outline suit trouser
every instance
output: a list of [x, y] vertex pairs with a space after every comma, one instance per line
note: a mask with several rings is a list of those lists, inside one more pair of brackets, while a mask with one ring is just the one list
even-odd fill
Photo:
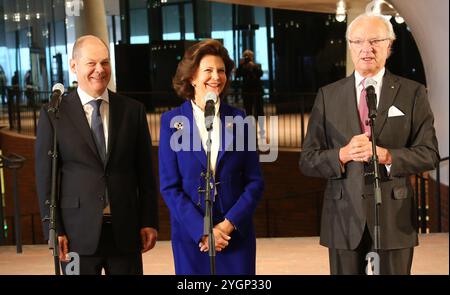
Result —
[[[333, 275], [342, 275], [346, 274], [353, 275], [361, 275], [365, 274], [366, 267], [367, 263], [365, 259], [367, 253], [373, 250], [373, 242], [366, 224], [366, 226], [361, 241], [357, 248], [353, 250], [329, 248], [330, 273]], [[409, 275], [411, 272], [413, 253], [414, 248], [402, 248], [404, 249], [383, 250], [379, 250], [380, 262], [380, 275]]]
[[[113, 233], [112, 225], [109, 220], [103, 222], [101, 235], [98, 247], [96, 251], [93, 255], [80, 255], [80, 275], [102, 275], [102, 269], [104, 269], [106, 275], [142, 275], [143, 273], [142, 255], [140, 252], [132, 253], [124, 253], [119, 249], [116, 246]], [[65, 269], [66, 263], [61, 263], [62, 265], [63, 272], [65, 275]]]

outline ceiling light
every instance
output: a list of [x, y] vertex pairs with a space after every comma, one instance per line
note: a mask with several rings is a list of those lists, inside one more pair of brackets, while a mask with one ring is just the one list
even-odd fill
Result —
[[344, 1], [343, 0], [339, 0], [337, 3], [336, 9], [336, 13], [335, 17], [338, 22], [343, 22], [346, 18], [346, 6]]
[[400, 13], [396, 13], [395, 17], [395, 21], [399, 24], [405, 23], [404, 22], [403, 16], [402, 18], [399, 14]]

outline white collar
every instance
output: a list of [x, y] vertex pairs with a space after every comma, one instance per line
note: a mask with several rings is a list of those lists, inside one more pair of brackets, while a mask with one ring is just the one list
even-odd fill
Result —
[[[195, 104], [193, 100], [191, 100], [192, 108], [193, 108], [193, 112], [195, 117], [202, 117], [204, 116], [204, 112], [200, 107]], [[218, 113], [220, 108], [220, 99], [218, 99], [215, 105], [215, 115], [216, 117]]]
[[83, 106], [87, 104], [91, 101], [94, 100], [101, 99], [106, 102], [109, 103], [109, 96], [108, 89], [104, 89], [106, 90], [98, 97], [93, 97], [88, 94], [79, 87], [77, 87], [77, 92], [80, 98], [81, 102]]
[[[374, 76], [370, 78], [375, 79], [376, 85], [381, 85], [383, 77], [385, 73], [385, 67], [384, 67]], [[367, 78], [368, 77], [364, 77], [357, 71], [355, 71], [355, 83], [356, 87], [359, 87], [363, 79]]]

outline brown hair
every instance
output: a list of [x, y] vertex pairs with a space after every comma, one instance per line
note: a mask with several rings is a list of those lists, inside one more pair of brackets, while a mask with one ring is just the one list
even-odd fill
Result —
[[234, 67], [234, 62], [229, 56], [227, 49], [218, 41], [213, 39], [206, 39], [190, 47], [185, 53], [183, 59], [179, 62], [176, 73], [172, 81], [173, 87], [178, 96], [188, 99], [193, 99], [195, 95], [195, 88], [191, 85], [193, 76], [194, 76], [199, 66], [201, 59], [206, 55], [212, 55], [221, 57], [224, 63], [227, 82], [221, 95], [222, 96], [228, 88], [231, 81], [231, 74]]

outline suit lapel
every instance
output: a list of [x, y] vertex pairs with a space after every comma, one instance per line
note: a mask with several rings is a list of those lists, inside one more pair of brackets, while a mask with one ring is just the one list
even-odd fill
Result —
[[396, 78], [393, 76], [387, 70], [383, 78], [383, 82], [378, 105], [376, 121], [375, 122], [375, 136], [378, 137], [386, 121], [388, 114], [389, 107], [393, 105], [393, 103], [396, 95], [400, 86]]
[[189, 133], [192, 152], [193, 152], [195, 156], [206, 170], [206, 165], [207, 159], [205, 150], [203, 148], [198, 130], [198, 129], [193, 117], [193, 111], [190, 99], [181, 105], [181, 109], [183, 117], [184, 115], [188, 120], [190, 128]]
[[226, 122], [226, 116], [230, 116], [233, 114], [231, 114], [229, 106], [222, 102], [221, 102], [219, 111], [220, 115], [221, 128], [220, 133], [220, 146], [218, 154], [217, 162], [216, 163], [216, 167], [219, 167], [219, 164], [226, 151], [230, 148], [234, 141], [233, 131], [234, 123], [232, 122]]
[[[349, 117], [346, 119], [348, 123], [347, 126], [349, 126], [348, 130], [349, 134], [347, 134], [349, 139], [355, 135], [362, 133], [359, 121], [359, 113], [357, 105], [355, 82], [354, 74], [349, 76], [344, 83], [343, 87], [344, 91], [343, 90], [345, 102], [344, 108], [345, 107], [343, 114], [347, 113]], [[345, 110], [350, 110], [348, 112]]]
[[108, 90], [109, 96], [109, 110], [108, 139], [108, 143], [106, 159], [105, 165], [107, 164], [114, 146], [114, 143], [117, 137], [117, 133], [118, 127], [122, 121], [123, 112], [121, 112], [120, 103], [115, 94]]
[[102, 162], [97, 150], [90, 127], [87, 121], [81, 101], [76, 91], [73, 91], [71, 95], [70, 93], [66, 98], [61, 101], [67, 114], [66, 114], [78, 130], [82, 137], [86, 142], [91, 149], [93, 153], [97, 156], [100, 162]]

